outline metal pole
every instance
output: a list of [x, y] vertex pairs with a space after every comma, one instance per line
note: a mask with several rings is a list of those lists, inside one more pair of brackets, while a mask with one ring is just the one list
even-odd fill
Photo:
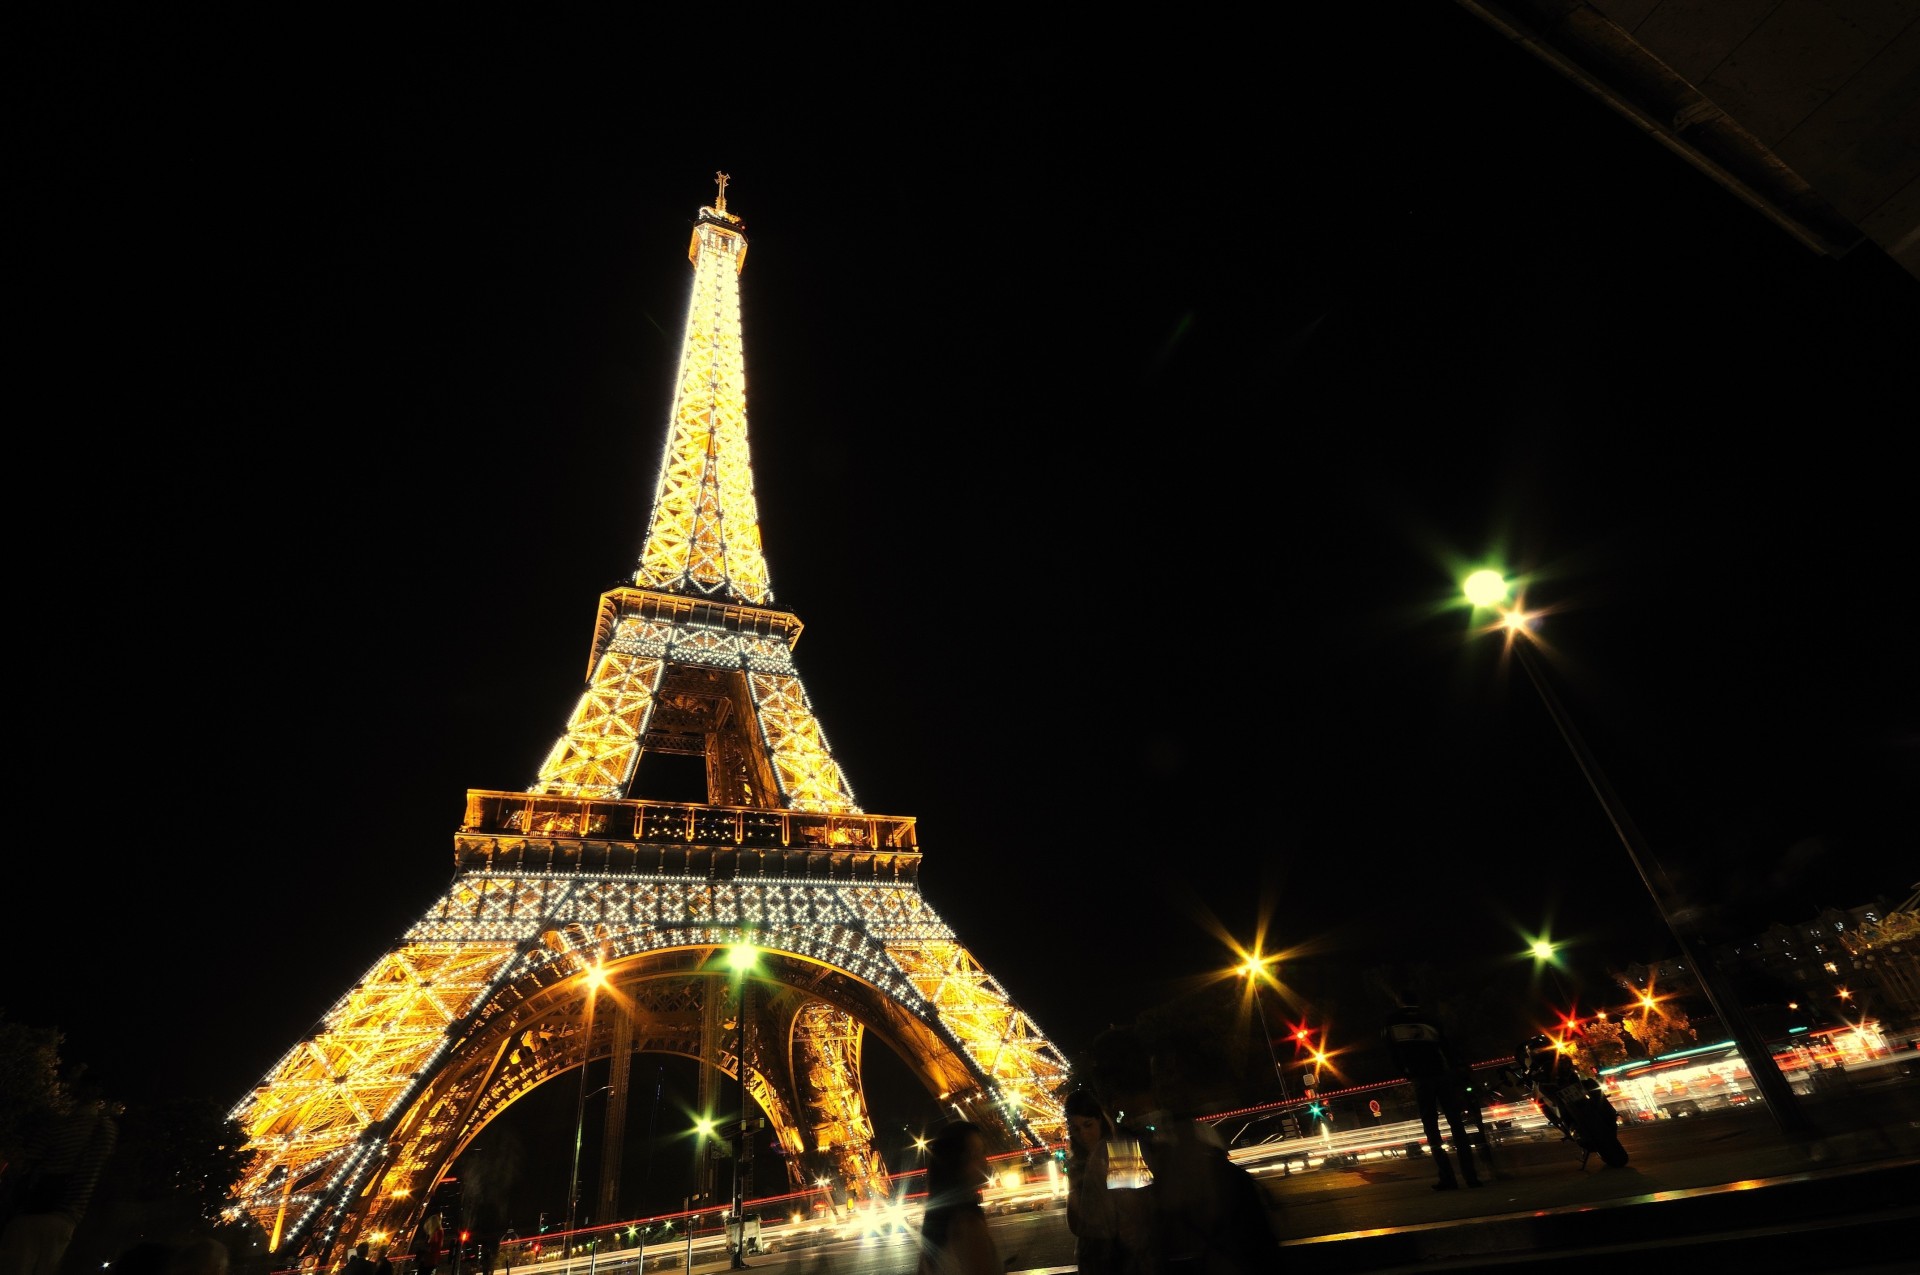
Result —
[[[1274, 1068], [1279, 1087], [1281, 1099], [1283, 1105], [1289, 1100], [1290, 1095], [1283, 1066], [1279, 1061], [1274, 1045], [1269, 1023], [1265, 1014], [1257, 974], [1250, 975], [1250, 983], [1263, 1034], [1266, 1038], [1270, 1059]], [[1291, 1114], [1283, 1112], [1283, 1124], [1292, 1121]]]
[[1615, 830], [1633, 864], [1680, 949], [1681, 957], [1696, 973], [1711, 1008], [1732, 1033], [1735, 1044], [1781, 1133], [1794, 1138], [1810, 1137], [1817, 1132], [1799, 1106], [1792, 1089], [1738, 1003], [1721, 984], [1720, 971], [1710, 960], [1701, 960], [1671, 911], [1665, 874], [1537, 665], [1527, 636], [1517, 633], [1511, 645]]
[[597, 1003], [597, 985], [590, 985], [582, 1050], [579, 1089], [576, 1106], [576, 1133], [568, 1200], [565, 1240], [567, 1260], [566, 1270], [570, 1271], [576, 1219], [585, 1105], [595, 1010]]
[[733, 1169], [732, 1214], [734, 1230], [730, 1269], [739, 1270], [749, 1267], [743, 1258], [746, 1240], [743, 1207], [743, 1162], [747, 1140], [748, 1102], [748, 1008], [747, 1003], [748, 981], [744, 973], [741, 977], [738, 1009], [739, 1023], [737, 1035], [738, 1049], [737, 1064], [739, 1099], [739, 1120], [733, 1143]]
[[563, 1241], [566, 1247], [567, 1261], [566, 1269], [570, 1270], [577, 1200], [586, 1090], [587, 1064], [583, 1058], [576, 1110], [576, 1134], [569, 1191], [566, 1224]]

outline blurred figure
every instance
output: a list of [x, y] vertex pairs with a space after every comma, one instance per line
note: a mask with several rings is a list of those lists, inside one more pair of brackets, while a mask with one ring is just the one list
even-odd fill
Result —
[[1272, 1222], [1272, 1204], [1248, 1172], [1230, 1159], [1217, 1131], [1199, 1118], [1196, 1099], [1199, 1064], [1192, 1042], [1177, 1036], [1148, 1044], [1135, 1029], [1120, 1027], [1103, 1032], [1093, 1043], [1095, 1082], [1104, 1104], [1113, 1112], [1117, 1135], [1131, 1134], [1139, 1140], [1151, 1178], [1150, 1270], [1163, 1275], [1269, 1275], [1282, 1269], [1280, 1244]]
[[428, 1212], [416, 1229], [411, 1249], [415, 1275], [431, 1275], [439, 1261], [444, 1241], [444, 1226], [438, 1210]]
[[1150, 1272], [1151, 1198], [1146, 1186], [1129, 1179], [1126, 1168], [1116, 1166], [1111, 1152], [1117, 1130], [1094, 1094], [1079, 1088], [1068, 1095], [1065, 1105], [1069, 1146], [1068, 1169], [1067, 1223], [1076, 1240], [1076, 1266], [1081, 1275], [1146, 1275]]
[[921, 1248], [915, 1275], [1004, 1275], [1004, 1268], [981, 1207], [981, 1190], [990, 1177], [982, 1128], [970, 1122], [956, 1121], [941, 1127], [928, 1146], [927, 1197], [923, 1218]]
[[374, 1265], [370, 1257], [370, 1242], [362, 1241], [355, 1246], [344, 1264], [342, 1275], [373, 1275]]
[[0, 1275], [55, 1275], [86, 1210], [105, 1164], [117, 1144], [119, 1105], [107, 1103], [95, 1081], [84, 1073], [72, 1085], [71, 1104], [65, 1111], [43, 1113], [27, 1131], [13, 1189], [15, 1211], [0, 1234]]
[[476, 1248], [477, 1263], [482, 1275], [493, 1275], [498, 1259], [505, 1227], [504, 1213], [494, 1200], [483, 1198], [475, 1207], [471, 1228], [472, 1235]]
[[[1470, 1188], [1484, 1185], [1475, 1166], [1468, 1132], [1467, 1065], [1458, 1058], [1436, 1015], [1425, 1009], [1411, 993], [1402, 993], [1397, 1008], [1390, 1013], [1381, 1033], [1394, 1063], [1411, 1083], [1427, 1143], [1439, 1175], [1433, 1190], [1456, 1190], [1462, 1178]], [[1459, 1178], [1447, 1154], [1439, 1126], [1442, 1112], [1452, 1136], [1452, 1145], [1459, 1160]]]
[[383, 1248], [374, 1266], [374, 1275], [394, 1275], [394, 1270], [389, 1248]]
[[109, 1266], [110, 1275], [227, 1275], [231, 1256], [225, 1244], [210, 1237], [195, 1237], [179, 1241], [148, 1240], [137, 1243], [122, 1251]]
[[203, 1236], [186, 1240], [177, 1245], [166, 1269], [166, 1275], [227, 1275], [230, 1265], [230, 1253], [224, 1242]]

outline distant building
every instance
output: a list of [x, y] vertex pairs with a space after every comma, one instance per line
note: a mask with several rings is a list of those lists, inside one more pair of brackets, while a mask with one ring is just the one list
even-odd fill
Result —
[[[1891, 1027], [1920, 1025], [1920, 887], [1918, 883], [1911, 898], [1896, 906], [1877, 900], [1848, 909], [1828, 908], [1809, 920], [1772, 926], [1758, 935], [1719, 945], [1712, 950], [1713, 959], [1740, 987], [1772, 989], [1776, 993], [1762, 998], [1800, 1007], [1815, 1018], [1828, 1020], [1876, 1018]], [[1617, 977], [1636, 991], [1693, 1001], [1701, 996], [1700, 980], [1681, 958], [1672, 957], [1648, 963], [1629, 964]]]

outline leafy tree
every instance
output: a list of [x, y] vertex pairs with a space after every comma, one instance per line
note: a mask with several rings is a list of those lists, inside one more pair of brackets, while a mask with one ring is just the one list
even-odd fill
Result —
[[1576, 1061], [1585, 1069], [1596, 1070], [1643, 1057], [1651, 1058], [1689, 1046], [1695, 1042], [1695, 1032], [1685, 1012], [1674, 1005], [1662, 1005], [1643, 1013], [1583, 1021], [1571, 1038]]
[[0, 1014], [0, 1176], [17, 1158], [26, 1129], [41, 1111], [62, 1109], [65, 1100], [59, 1080], [59, 1050], [65, 1039], [56, 1029], [35, 1027], [11, 1021]]
[[[68, 1252], [67, 1270], [100, 1269], [138, 1243], [174, 1244], [209, 1237], [227, 1245], [234, 1275], [267, 1268], [264, 1238], [248, 1217], [230, 1206], [232, 1192], [245, 1168], [241, 1127], [211, 1100], [187, 1098], [145, 1106], [116, 1103], [108, 1092], [109, 1105], [119, 1125], [119, 1137]], [[22, 1024], [0, 1017], [0, 1174], [16, 1159], [26, 1126], [43, 1112], [67, 1109], [70, 1084], [84, 1066], [70, 1066], [63, 1081], [60, 1030]]]
[[121, 1140], [105, 1172], [87, 1222], [74, 1236], [75, 1270], [104, 1264], [137, 1242], [175, 1243], [210, 1237], [226, 1245], [235, 1273], [266, 1264], [265, 1238], [247, 1215], [231, 1207], [231, 1195], [245, 1168], [244, 1132], [214, 1101], [202, 1098], [184, 1098], [128, 1108], [120, 1118]]

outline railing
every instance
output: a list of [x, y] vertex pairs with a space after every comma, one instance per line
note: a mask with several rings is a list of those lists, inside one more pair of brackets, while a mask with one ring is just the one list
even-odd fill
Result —
[[765, 848], [914, 852], [917, 845], [913, 818], [867, 814], [820, 813], [642, 800], [600, 800], [536, 794], [470, 790], [462, 833], [551, 838], [578, 838]]

